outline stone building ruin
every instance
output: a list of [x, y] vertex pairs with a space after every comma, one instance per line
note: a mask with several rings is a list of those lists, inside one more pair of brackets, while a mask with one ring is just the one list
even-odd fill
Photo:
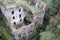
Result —
[[[6, 2], [6, 1], [2, 1], [0, 2], [0, 8], [2, 12], [8, 21], [8, 23], [11, 30], [11, 32], [14, 37], [15, 40], [27, 40], [30, 39], [35, 36], [35, 33], [38, 32], [36, 30], [37, 27], [35, 26], [35, 21], [39, 22], [40, 24], [43, 24], [44, 15], [45, 15], [45, 8], [46, 8], [46, 4], [42, 0], [39, 0], [37, 1], [37, 0], [34, 0], [34, 2], [35, 4], [34, 5], [30, 5], [30, 3], [27, 3], [30, 2], [30, 0], [18, 0], [16, 1], [16, 0], [13, 0], [13, 2], [12, 1], [10, 2], [10, 1], [9, 2], [8, 1]], [[17, 29], [14, 26], [15, 25], [21, 24], [22, 22], [24, 22], [24, 18], [27, 16], [28, 16], [29, 13], [27, 11], [29, 11], [30, 10], [32, 13], [33, 14], [33, 19], [31, 23], [27, 25], [24, 25], [21, 27]], [[33, 9], [32, 6], [36, 6], [37, 7], [37, 9]], [[41, 10], [38, 8], [43, 5], [43, 8]], [[36, 10], [38, 10], [37, 12]], [[26, 1], [27, 1], [27, 2]], [[27, 9], [27, 10], [26, 9]], [[39, 10], [38, 10], [39, 9]]]

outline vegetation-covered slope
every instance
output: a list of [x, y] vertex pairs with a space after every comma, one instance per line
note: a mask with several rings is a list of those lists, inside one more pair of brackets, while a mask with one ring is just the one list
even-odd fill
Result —
[[11, 32], [10, 29], [6, 23], [7, 22], [6, 19], [0, 11], [0, 40], [13, 40], [13, 38], [10, 32]]

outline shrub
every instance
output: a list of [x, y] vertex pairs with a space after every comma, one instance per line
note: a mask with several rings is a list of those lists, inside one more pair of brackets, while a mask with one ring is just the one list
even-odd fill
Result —
[[47, 31], [40, 33], [40, 40], [56, 40], [54, 33]]

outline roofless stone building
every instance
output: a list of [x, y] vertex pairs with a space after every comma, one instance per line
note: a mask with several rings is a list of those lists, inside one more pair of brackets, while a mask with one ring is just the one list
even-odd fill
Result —
[[[31, 39], [35, 34], [37, 32], [36, 29], [37, 27], [35, 26], [35, 22], [38, 22], [39, 24], [43, 24], [44, 15], [45, 15], [45, 8], [46, 8], [46, 4], [42, 0], [34, 0], [32, 1], [32, 0], [2, 0], [0, 1], [0, 8], [3, 14], [3, 13], [7, 20], [8, 20], [8, 23], [11, 30], [12, 35], [14, 36], [14, 39], [16, 39], [16, 40], [28, 40], [29, 39], [31, 40]], [[34, 19], [30, 19], [30, 17]], [[22, 26], [20, 26], [23, 23], [23, 25]], [[32, 17], [30, 16], [32, 14]], [[29, 19], [27, 20], [27, 18]], [[16, 26], [17, 24], [18, 26]], [[16, 26], [16, 28], [15, 27]], [[29, 18], [28, 17], [29, 17]], [[30, 21], [30, 22], [29, 22]], [[18, 24], [19, 24], [19, 25]], [[17, 28], [17, 29], [16, 29]]]

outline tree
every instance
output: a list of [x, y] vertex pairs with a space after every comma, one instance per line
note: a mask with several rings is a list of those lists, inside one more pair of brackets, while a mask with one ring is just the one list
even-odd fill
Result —
[[41, 32], [40, 35], [40, 40], [56, 40], [54, 33], [47, 31], [43, 32]]
[[59, 8], [60, 4], [60, 0], [52, 0], [50, 4], [48, 4], [47, 9], [47, 14], [53, 16], [57, 15], [58, 11], [59, 13], [60, 7]]

